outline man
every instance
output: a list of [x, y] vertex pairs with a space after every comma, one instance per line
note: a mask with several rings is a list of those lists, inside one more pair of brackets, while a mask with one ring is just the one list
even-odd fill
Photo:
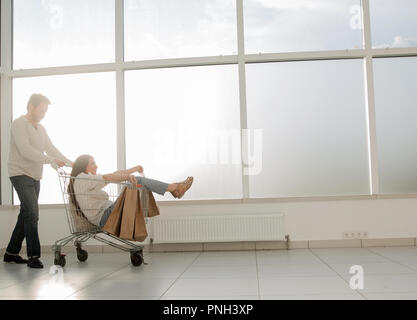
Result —
[[[17, 263], [27, 263], [28, 267], [35, 268], [43, 268], [43, 264], [39, 259], [41, 255], [40, 244], [38, 232], [39, 209], [38, 202], [40, 187], [44, 164], [50, 164], [62, 167], [66, 163], [72, 165], [72, 162], [62, 155], [53, 145], [45, 129], [40, 123], [44, 117], [48, 109], [50, 102], [48, 98], [40, 94], [33, 94], [30, 98], [27, 105], [27, 114], [13, 121], [11, 128], [10, 150], [8, 164], [9, 176], [13, 186], [17, 193], [21, 203], [19, 216], [4, 257], [4, 262]], [[19, 255], [24, 238], [26, 238], [28, 260], [22, 258]]]

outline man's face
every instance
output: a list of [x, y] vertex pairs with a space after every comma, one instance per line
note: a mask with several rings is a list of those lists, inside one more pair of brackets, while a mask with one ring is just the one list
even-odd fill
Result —
[[48, 105], [45, 103], [41, 103], [36, 107], [31, 104], [29, 107], [29, 110], [32, 116], [32, 119], [37, 123], [38, 123], [44, 118], [46, 113], [48, 110]]

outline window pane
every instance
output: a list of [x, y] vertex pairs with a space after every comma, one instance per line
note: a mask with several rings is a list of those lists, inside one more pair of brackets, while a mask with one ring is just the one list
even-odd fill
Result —
[[[170, 183], [184, 180], [188, 176], [194, 176], [194, 185], [182, 199], [205, 199], [242, 198], [242, 190], [240, 146], [240, 132], [238, 71], [236, 64], [226, 66], [177, 68], [131, 71], [126, 73], [126, 129], [127, 161], [128, 167], [143, 165], [147, 177]], [[169, 194], [164, 197], [155, 195], [158, 200], [173, 200]]]
[[[116, 136], [115, 77], [113, 73], [99, 73], [93, 74], [72, 75], [17, 79], [13, 80], [13, 115], [14, 119], [26, 114], [26, 108], [30, 95], [34, 93], [41, 93], [47, 96], [52, 103], [45, 117], [41, 123], [46, 129], [50, 138], [59, 151], [73, 161], [81, 154], [89, 154], [94, 157], [99, 167], [97, 173], [106, 173], [113, 172], [117, 169]], [[40, 203], [62, 203], [62, 196], [57, 173], [50, 165], [45, 165], [43, 177], [41, 181]], [[15, 193], [14, 203], [18, 203], [19, 199]], [[71, 172], [71, 168], [65, 168], [67, 172]]]
[[244, 0], [245, 46], [246, 53], [263, 53], [309, 51], [349, 49], [362, 48], [362, 28], [360, 0], [276, 0]]
[[413, 0], [371, 0], [370, 4], [371, 16], [372, 43], [374, 48], [388, 48], [411, 47], [417, 47], [417, 1]]
[[417, 116], [417, 94], [415, 87], [417, 80], [417, 58], [404, 58], [374, 59], [375, 94], [376, 102], [377, 135], [379, 178], [379, 193], [417, 193], [417, 174], [416, 170], [417, 156], [416, 140], [417, 134], [416, 120]]
[[370, 194], [366, 126], [366, 112], [365, 108], [363, 64], [361, 60], [341, 60], [336, 61], [296, 62], [253, 64], [247, 66], [248, 123], [250, 128], [263, 130], [263, 171], [258, 175], [250, 176], [250, 196], [255, 197], [291, 197], [339, 195]]
[[187, 57], [229, 55], [237, 53], [236, 0], [156, 0], [152, 1], [144, 0], [125, 0], [125, 61], [153, 59]]
[[14, 43], [13, 60], [15, 69], [28, 68], [49, 67], [56, 66], [115, 62], [115, 49], [114, 39], [115, 17], [114, 0], [47, 0], [43, 1], [35, 0], [14, 0]]

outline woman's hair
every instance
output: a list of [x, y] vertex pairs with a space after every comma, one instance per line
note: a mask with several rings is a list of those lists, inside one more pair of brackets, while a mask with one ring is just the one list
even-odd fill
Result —
[[74, 189], [74, 178], [75, 178], [81, 173], [86, 173], [86, 171], [89, 161], [93, 157], [89, 155], [82, 155], [77, 158], [73, 164], [71, 174], [71, 176], [67, 191], [69, 195], [71, 203], [75, 206], [76, 211], [77, 215], [85, 217], [81, 210], [81, 209], [76, 199]]

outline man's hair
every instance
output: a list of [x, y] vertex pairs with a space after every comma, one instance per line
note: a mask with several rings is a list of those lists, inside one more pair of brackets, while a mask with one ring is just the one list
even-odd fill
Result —
[[27, 107], [28, 109], [30, 104], [31, 104], [35, 107], [39, 106], [41, 103], [44, 103], [48, 105], [51, 104], [50, 100], [45, 96], [41, 94], [33, 94], [30, 98], [27, 105]]

